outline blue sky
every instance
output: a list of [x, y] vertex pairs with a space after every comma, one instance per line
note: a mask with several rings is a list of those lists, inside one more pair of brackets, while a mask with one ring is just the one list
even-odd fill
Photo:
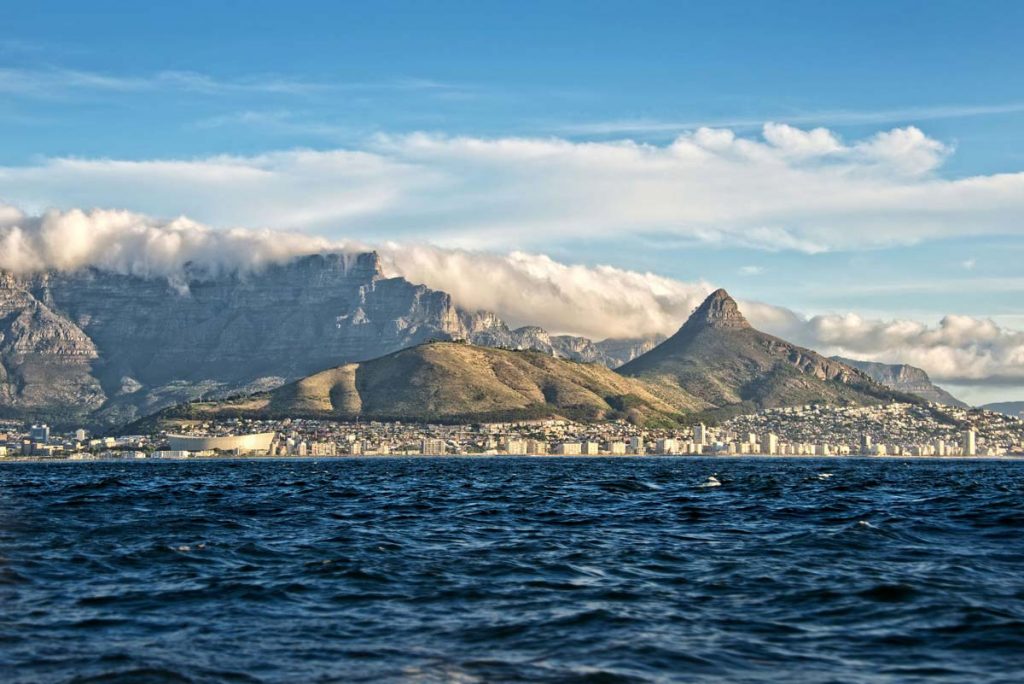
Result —
[[[805, 314], [844, 313], [933, 324], [948, 313], [991, 318], [1009, 331], [1024, 329], [1020, 268], [1024, 239], [1000, 176], [1024, 171], [1023, 4], [1018, 2], [506, 2], [194, 2], [158, 3], [37, 1], [4, 8], [0, 50], [0, 200], [33, 214], [49, 207], [113, 207], [169, 218], [181, 213], [214, 226], [261, 224], [362, 241], [414, 240], [502, 253], [520, 248], [568, 263], [603, 264], [725, 286], [740, 297], [785, 306]], [[572, 171], [591, 144], [628, 142], [661, 151], [704, 126], [730, 129], [737, 139], [765, 142], [765, 122], [781, 122], [801, 131], [826, 127], [844, 148], [814, 152], [814, 166], [788, 149], [783, 163], [799, 182], [809, 172], [871, 180], [849, 196], [890, 199], [876, 188], [889, 182], [903, 194], [924, 193], [935, 184], [979, 177], [991, 187], [978, 199], [963, 183], [847, 223], [826, 207], [780, 211], [770, 199], [787, 188], [763, 188], [758, 178], [774, 166], [728, 166], [712, 200], [742, 206], [749, 192], [762, 192], [755, 218], [701, 209], [709, 221], [737, 221], [722, 234], [703, 227], [676, 231], [671, 210], [648, 221], [646, 213], [577, 206], [619, 181], [615, 159], [569, 206], [552, 208], [550, 192], [534, 198], [524, 169], [511, 163], [507, 147], [491, 147], [486, 158], [452, 140], [491, 141], [553, 140], [576, 146], [549, 183], [583, 183]], [[296, 151], [369, 153], [386, 178], [420, 170], [395, 187], [377, 184], [334, 202], [303, 194], [324, 158], [302, 168], [273, 201], [309, 205], [304, 212], [245, 212], [245, 182], [223, 187], [241, 198], [215, 205], [155, 161], [199, 163], [203, 172], [224, 155], [284, 178], [298, 166], [292, 160], [267, 170], [261, 156]], [[926, 158], [914, 171], [869, 144], [881, 133], [913, 126], [923, 134], [908, 153]], [[494, 206], [435, 201], [427, 188], [439, 177], [460, 179], [444, 187], [469, 197], [507, 182], [516, 191]], [[671, 189], [646, 187], [660, 160], [623, 172], [638, 205], [671, 203]], [[127, 184], [107, 167], [54, 173], [53, 159], [137, 163]], [[927, 204], [968, 193], [962, 210], [952, 201], [933, 225]], [[356, 184], [375, 170], [361, 165], [339, 176]], [[588, 232], [586, 222], [611, 211], [607, 225]], [[549, 212], [514, 207], [516, 193]], [[972, 387], [963, 390], [986, 398], [1003, 391]], [[578, 215], [580, 226], [562, 229], [559, 222]], [[771, 235], [745, 239], [764, 224]], [[351, 209], [364, 194], [371, 208]], [[723, 194], [734, 174], [736, 195]], [[916, 225], [902, 233], [901, 216]], [[678, 221], [699, 222], [684, 210]], [[427, 133], [429, 144], [408, 140]]]

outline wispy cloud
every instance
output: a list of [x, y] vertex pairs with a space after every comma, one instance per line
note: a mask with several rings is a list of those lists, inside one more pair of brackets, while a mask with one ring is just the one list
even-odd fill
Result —
[[0, 68], [0, 93], [39, 98], [56, 98], [85, 93], [147, 93], [164, 91], [211, 95], [252, 94], [285, 95], [306, 95], [335, 92], [417, 92], [466, 95], [474, 91], [472, 86], [415, 78], [398, 78], [376, 82], [316, 81], [273, 74], [254, 75], [238, 78], [224, 78], [194, 71], [165, 70], [149, 74], [134, 75], [116, 74], [56, 67], [52, 68]]
[[798, 112], [777, 112], [772, 115], [754, 117], [714, 118], [685, 120], [641, 119], [620, 119], [558, 126], [555, 130], [570, 135], [630, 135], [679, 133], [704, 127], [725, 127], [741, 130], [761, 127], [766, 120], [785, 121], [791, 124], [852, 125], [861, 124], [884, 124], [945, 119], [955, 119], [1020, 113], [1024, 113], [1024, 102], [975, 105], [944, 105], [873, 110], [851, 110], [839, 109]]

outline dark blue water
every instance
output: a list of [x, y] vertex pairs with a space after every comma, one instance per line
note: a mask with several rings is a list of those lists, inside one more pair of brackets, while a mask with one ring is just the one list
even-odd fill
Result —
[[[0, 680], [12, 682], [82, 681], [171, 682], [453, 681], [1018, 682], [1024, 677], [1024, 463], [877, 460], [573, 459], [522, 458], [15, 464], [0, 466]], [[701, 487], [715, 473], [722, 486]]]

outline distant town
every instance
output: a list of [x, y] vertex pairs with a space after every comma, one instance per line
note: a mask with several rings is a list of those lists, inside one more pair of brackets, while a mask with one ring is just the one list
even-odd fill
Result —
[[0, 421], [0, 460], [40, 460], [178, 459], [220, 457], [280, 457], [315, 458], [345, 456], [538, 455], [583, 456], [692, 455], [966, 457], [994, 457], [1024, 455], [1024, 419], [987, 411], [942, 406], [895, 403], [868, 407], [806, 406], [769, 409], [735, 417], [714, 426], [701, 423], [681, 428], [643, 428], [625, 421], [582, 423], [561, 419], [455, 425], [371, 421], [352, 423], [308, 419], [183, 421], [173, 429], [153, 434], [113, 436], [92, 435], [84, 429], [59, 434], [44, 424], [25, 425], [15, 421]]

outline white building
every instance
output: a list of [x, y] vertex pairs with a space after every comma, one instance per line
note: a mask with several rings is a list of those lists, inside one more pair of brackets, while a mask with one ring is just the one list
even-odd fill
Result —
[[659, 454], [674, 454], [678, 453], [679, 449], [677, 440], [673, 438], [661, 438], [656, 441], [655, 452]]
[[527, 440], [527, 454], [534, 455], [546, 455], [548, 451], [548, 446], [547, 442], [540, 440]]
[[582, 448], [581, 444], [577, 442], [564, 442], [557, 445], [554, 452], [559, 455], [580, 455]]
[[629, 439], [629, 453], [640, 455], [644, 455], [646, 450], [643, 438], [634, 436]]
[[208, 436], [194, 435], [168, 435], [169, 451], [177, 451], [204, 452], [202, 451], [225, 452], [240, 454], [267, 454], [275, 437], [275, 432], [253, 434]]
[[968, 429], [963, 435], [962, 447], [964, 456], [977, 456], [977, 432], [973, 429]]
[[420, 454], [425, 455], [443, 455], [447, 453], [447, 448], [443, 439], [425, 438], [421, 440]]
[[506, 450], [509, 455], [526, 455], [528, 451], [527, 443], [525, 440], [511, 439], [508, 440]]

